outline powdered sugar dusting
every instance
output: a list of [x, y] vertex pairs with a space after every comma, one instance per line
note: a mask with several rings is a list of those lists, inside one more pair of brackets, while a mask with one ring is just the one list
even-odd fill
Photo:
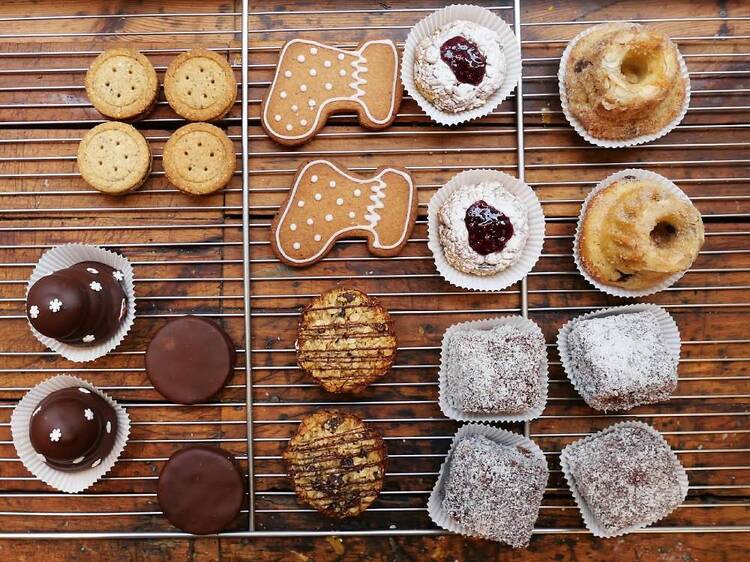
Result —
[[685, 497], [680, 484], [680, 465], [669, 447], [655, 430], [638, 426], [615, 426], [597, 434], [591, 438], [577, 442], [567, 447], [564, 452], [568, 467], [568, 477], [600, 527], [609, 533], [619, 533], [634, 527], [649, 525], [663, 518], [680, 505]]
[[529, 542], [538, 514], [548, 476], [547, 463], [522, 446], [511, 446], [501, 445], [482, 435], [473, 435], [463, 439], [456, 444], [450, 458], [447, 477], [445, 481], [442, 508], [448, 515], [469, 532], [509, 544], [514, 547], [525, 547]]
[[542, 333], [525, 331], [509, 325], [501, 325], [491, 329], [469, 329], [452, 333], [444, 348], [446, 352], [446, 399], [451, 406], [466, 413], [521, 414], [536, 406], [545, 390], [541, 375], [546, 348]]
[[667, 400], [677, 386], [677, 367], [679, 358], [670, 352], [662, 338], [656, 318], [650, 311], [584, 319], [574, 323], [567, 337], [571, 363], [576, 381], [576, 387], [588, 405], [599, 410], [626, 410], [638, 405]]

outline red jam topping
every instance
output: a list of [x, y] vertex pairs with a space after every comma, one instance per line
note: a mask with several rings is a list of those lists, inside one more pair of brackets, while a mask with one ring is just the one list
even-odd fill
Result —
[[486, 61], [485, 57], [474, 43], [461, 36], [456, 36], [443, 43], [440, 49], [442, 59], [451, 69], [459, 82], [475, 85], [480, 84], [485, 75]]
[[470, 206], [466, 211], [465, 222], [468, 231], [469, 245], [474, 251], [481, 255], [487, 255], [491, 253], [502, 251], [514, 233], [513, 227], [508, 217], [497, 209], [489, 205], [484, 200], [479, 200]]

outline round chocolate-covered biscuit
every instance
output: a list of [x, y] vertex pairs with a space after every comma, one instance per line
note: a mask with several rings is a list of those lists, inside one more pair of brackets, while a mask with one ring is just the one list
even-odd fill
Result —
[[217, 532], [231, 523], [239, 513], [244, 499], [244, 490], [243, 477], [230, 453], [220, 448], [206, 445], [196, 445], [183, 448], [173, 454], [163, 468], [159, 476], [157, 495], [159, 503], [166, 518], [175, 526], [187, 532], [195, 534], [209, 534]]
[[123, 273], [107, 265], [96, 262], [82, 262], [55, 272], [38, 280], [29, 290], [26, 304], [27, 316], [32, 326], [43, 335], [71, 345], [94, 345], [111, 337], [116, 333], [127, 311], [127, 298], [122, 285]]
[[212, 321], [194, 316], [186, 316], [172, 321], [161, 328], [151, 340], [145, 356], [146, 371], [156, 390], [172, 402], [184, 404], [193, 404], [207, 400], [224, 386], [234, 370], [236, 357], [233, 343], [224, 330]]
[[84, 387], [72, 387], [55, 391], [44, 398], [33, 412], [29, 425], [29, 437], [34, 450], [43, 457], [46, 464], [58, 470], [67, 471], [78, 471], [96, 467], [112, 450], [117, 432], [117, 419], [115, 410], [106, 400], [94, 392]]

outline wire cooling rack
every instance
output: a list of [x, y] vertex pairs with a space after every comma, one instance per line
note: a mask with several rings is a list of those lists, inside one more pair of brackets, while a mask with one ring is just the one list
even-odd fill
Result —
[[[0, 475], [0, 537], [181, 537], [161, 515], [155, 493], [158, 471], [171, 453], [188, 443], [215, 443], [235, 453], [248, 477], [248, 499], [241, 515], [225, 533], [234, 536], [301, 535], [323, 533], [424, 534], [440, 532], [429, 522], [424, 505], [457, 425], [442, 416], [437, 403], [437, 367], [442, 332], [454, 322], [506, 314], [525, 314], [540, 324], [550, 344], [551, 396], [542, 418], [510, 428], [530, 435], [549, 456], [551, 473], [536, 532], [586, 532], [559, 470], [558, 453], [565, 444], [622, 419], [643, 419], [663, 432], [688, 470], [692, 487], [685, 505], [646, 532], [750, 531], [750, 368], [750, 346], [744, 317], [750, 307], [750, 223], [747, 145], [750, 140], [750, 6], [735, 5], [728, 14], [707, 3], [646, 1], [613, 3], [567, 2], [562, 7], [537, 1], [481, 2], [513, 26], [522, 44], [524, 74], [517, 91], [487, 118], [451, 130], [433, 125], [407, 96], [392, 127], [378, 132], [362, 130], [351, 115], [336, 116], [312, 142], [293, 150], [270, 142], [259, 125], [260, 102], [284, 41], [300, 36], [350, 48], [365, 38], [390, 37], [402, 45], [411, 26], [441, 4], [433, 0], [374, 5], [366, 1], [285, 2], [285, 11], [264, 11], [243, 0], [228, 12], [225, 4], [205, 0], [177, 14], [151, 0], [139, 3], [132, 13], [91, 13], [91, 3], [54, 4], [26, 18], [27, 3], [0, 8]], [[706, 222], [707, 242], [696, 264], [677, 285], [647, 300], [664, 305], [677, 319], [684, 340], [678, 390], [671, 402], [638, 408], [625, 415], [600, 415], [586, 407], [564, 377], [553, 343], [557, 328], [574, 315], [619, 302], [592, 289], [576, 274], [571, 255], [572, 234], [581, 199], [601, 178], [625, 167], [645, 167], [669, 176], [692, 197]], [[143, 188], [122, 199], [107, 198], [85, 187], [75, 168], [75, 150], [83, 133], [101, 120], [83, 94], [83, 75], [94, 56], [109, 46], [125, 43], [143, 50], [162, 74], [172, 56], [198, 44], [228, 56], [241, 85], [237, 105], [222, 122], [241, 156], [235, 178], [223, 193], [200, 199], [183, 196], [164, 180], [160, 159], [162, 144], [182, 122], [162, 100], [151, 117], [138, 123], [156, 154], [154, 172]], [[657, 26], [677, 40], [690, 68], [694, 96], [686, 119], [673, 133], [647, 146], [609, 151], [584, 144], [564, 121], [559, 104], [556, 75], [560, 55], [567, 41], [593, 22], [632, 19]], [[454, 174], [469, 167], [495, 167], [524, 178], [539, 193], [549, 223], [543, 257], [525, 281], [498, 293], [478, 294], [450, 287], [437, 275], [426, 245], [425, 210], [431, 194]], [[402, 255], [386, 259], [369, 256], [362, 241], [341, 241], [322, 262], [302, 270], [281, 265], [269, 248], [269, 226], [299, 162], [310, 157], [331, 157], [363, 173], [386, 164], [402, 165], [413, 173], [420, 192], [420, 219]], [[139, 315], [132, 333], [117, 351], [92, 364], [74, 365], [41, 348], [28, 331], [23, 313], [25, 283], [40, 254], [48, 248], [67, 241], [100, 244], [125, 254], [136, 268]], [[127, 407], [133, 421], [131, 440], [118, 464], [98, 485], [72, 497], [50, 490], [25, 471], [11, 444], [9, 421], [13, 406], [32, 385], [60, 372], [73, 373], [99, 386]], [[391, 455], [385, 488], [377, 502], [363, 515], [350, 521], [326, 521], [296, 502], [279, 456], [301, 416], [318, 407], [337, 406], [360, 414], [384, 435]], [[336, 282], [347, 282], [379, 297], [392, 312], [400, 342], [394, 371], [357, 397], [327, 395], [296, 368], [293, 345], [300, 306]], [[143, 353], [151, 335], [169, 318], [188, 313], [205, 315], [223, 323], [238, 347], [239, 367], [228, 385], [211, 403], [189, 406], [168, 404], [154, 391], [143, 370]]]

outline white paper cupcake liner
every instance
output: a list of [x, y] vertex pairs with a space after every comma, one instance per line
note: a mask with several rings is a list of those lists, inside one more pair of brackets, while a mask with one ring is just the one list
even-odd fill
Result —
[[546, 349], [540, 365], [539, 374], [540, 383], [543, 389], [535, 405], [524, 413], [506, 415], [475, 413], [465, 412], [456, 408], [449, 403], [446, 390], [447, 380], [447, 370], [445, 362], [447, 351], [446, 347], [454, 334], [471, 330], [488, 330], [501, 325], [510, 325], [524, 332], [535, 332], [542, 335], [541, 330], [537, 324], [531, 320], [520, 316], [505, 316], [495, 318], [471, 321], [455, 324], [448, 328], [443, 337], [441, 349], [441, 358], [439, 374], [439, 405], [442, 411], [448, 418], [459, 421], [489, 422], [518, 422], [527, 421], [540, 417], [546, 406], [548, 391], [548, 363]]
[[[37, 478], [52, 487], [66, 493], [78, 493], [88, 488], [100, 479], [112, 468], [126, 446], [130, 428], [130, 420], [126, 410], [108, 396], [86, 381], [69, 375], [60, 375], [42, 382], [30, 390], [20, 401], [12, 413], [10, 426], [14, 446], [23, 465]], [[104, 398], [115, 410], [118, 423], [116, 439], [112, 450], [96, 467], [74, 472], [59, 471], [46, 464], [36, 452], [31, 443], [29, 435], [29, 426], [32, 414], [42, 399], [57, 390], [78, 386], [86, 388]]]
[[[428, 204], [428, 246], [434, 257], [437, 270], [445, 280], [455, 286], [466, 289], [484, 291], [499, 291], [523, 279], [532, 269], [541, 255], [545, 231], [545, 220], [541, 205], [532, 188], [518, 179], [497, 170], [485, 169], [472, 169], [457, 174], [433, 195]], [[516, 196], [527, 207], [528, 215], [529, 235], [525, 246], [518, 260], [511, 267], [492, 276], [480, 276], [468, 274], [457, 270], [446, 261], [439, 237], [439, 225], [438, 212], [441, 206], [452, 193], [463, 186], [482, 183], [487, 181], [498, 182], [509, 192]]]
[[[560, 99], [563, 113], [570, 124], [581, 137], [591, 144], [607, 148], [617, 148], [628, 147], [648, 143], [664, 136], [676, 127], [683, 119], [687, 112], [690, 103], [691, 87], [689, 73], [685, 62], [678, 49], [677, 54], [681, 77], [685, 84], [685, 95], [681, 109], [677, 116], [664, 127], [655, 133], [640, 136], [624, 140], [618, 140], [598, 139], [589, 134], [580, 122], [572, 113], [569, 106], [565, 83], [565, 78], [568, 59], [577, 42], [586, 36], [602, 27], [611, 25], [611, 22], [590, 27], [580, 33], [569, 42], [562, 55], [558, 75], [558, 82]], [[639, 24], [628, 24], [640, 26]]]
[[428, 500], [427, 508], [430, 519], [438, 526], [449, 531], [466, 536], [496, 540], [492, 537], [481, 535], [467, 529], [459, 524], [446, 513], [442, 507], [445, 483], [451, 463], [453, 451], [458, 442], [467, 437], [474, 435], [482, 435], [499, 444], [507, 446], [522, 445], [533, 453], [538, 458], [544, 460], [546, 465], [546, 458], [542, 450], [531, 440], [519, 434], [482, 424], [474, 424], [470, 423], [459, 428], [453, 438], [450, 449], [440, 469], [438, 477]]
[[100, 247], [80, 244], [67, 244], [52, 248], [42, 255], [33, 272], [28, 282], [26, 290], [27, 296], [31, 287], [40, 279], [57, 271], [84, 261], [94, 261], [102, 263], [122, 272], [124, 277], [121, 283], [126, 294], [128, 308], [125, 316], [117, 332], [109, 339], [93, 346], [76, 346], [64, 343], [44, 335], [39, 332], [29, 323], [32, 333], [42, 344], [69, 360], [76, 362], [86, 362], [94, 360], [105, 355], [117, 347], [125, 337], [134, 323], [136, 304], [133, 269], [127, 259], [120, 255]]
[[633, 421], [627, 421], [618, 423], [575, 442], [562, 449], [560, 456], [560, 462], [563, 473], [586, 526], [594, 536], [601, 538], [610, 538], [620, 536], [649, 526], [666, 516], [666, 515], [642, 522], [615, 533], [610, 532], [601, 528], [595, 516], [577, 489], [576, 483], [571, 473], [568, 457], [571, 447], [588, 441], [602, 434], [624, 426], [631, 427], [642, 427], [657, 437], [669, 447], [679, 480], [683, 503], [687, 496], [689, 485], [688, 477], [684, 468], [661, 433], [646, 423]]
[[[499, 17], [488, 10], [479, 6], [458, 4], [446, 7], [435, 12], [418, 22], [411, 30], [405, 42], [401, 68], [401, 80], [406, 90], [424, 112], [434, 121], [442, 125], [452, 126], [486, 116], [498, 107], [516, 87], [521, 75], [521, 53], [518, 41], [510, 26]], [[500, 86], [481, 107], [456, 113], [442, 111], [425, 98], [416, 87], [414, 76], [415, 51], [420, 42], [440, 27], [457, 20], [470, 21], [494, 31], [499, 35], [505, 60], [505, 75]]]
[[648, 311], [654, 315], [663, 341], [668, 351], [675, 360], [675, 365], [679, 361], [681, 345], [679, 330], [677, 325], [669, 313], [660, 306], [653, 304], [642, 303], [601, 309], [574, 318], [561, 327], [557, 336], [557, 346], [562, 366], [568, 378], [579, 395], [583, 396], [580, 388], [576, 370], [574, 369], [568, 346], [568, 336], [572, 328], [579, 322], [586, 319], [606, 317], [615, 315], [639, 313]]
[[633, 169], [624, 169], [609, 176], [594, 187], [585, 199], [582, 205], [575, 232], [573, 246], [573, 255], [576, 266], [583, 277], [592, 285], [598, 289], [610, 295], [619, 297], [632, 298], [647, 296], [656, 293], [673, 285], [682, 278], [689, 268], [671, 275], [658, 284], [646, 289], [632, 290], [602, 283], [592, 277], [583, 266], [580, 258], [579, 245], [583, 220], [589, 203], [596, 194], [613, 183], [628, 176], [633, 176], [639, 179], [652, 181], [657, 183], [676, 196], [686, 201], [691, 202], [688, 196], [667, 178], [649, 170]]

